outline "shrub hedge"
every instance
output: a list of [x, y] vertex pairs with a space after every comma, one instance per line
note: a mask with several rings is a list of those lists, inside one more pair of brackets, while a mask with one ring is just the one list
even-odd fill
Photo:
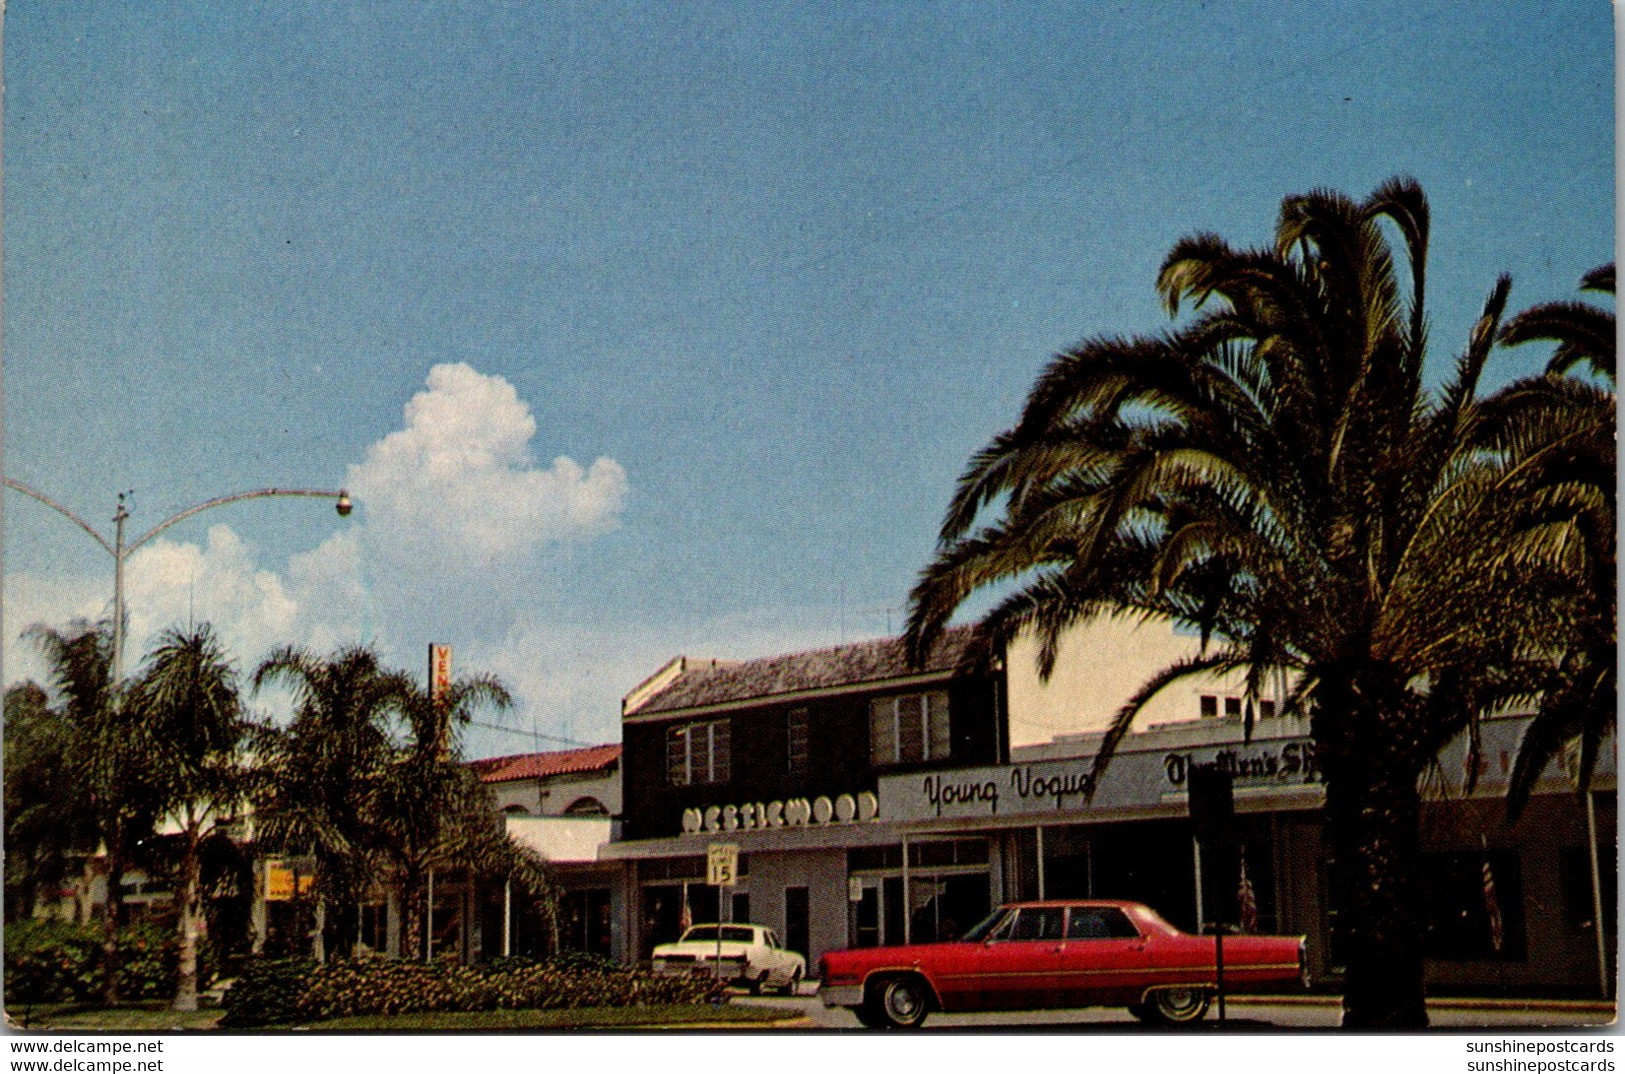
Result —
[[654, 976], [646, 971], [584, 964], [584, 960], [539, 961], [506, 959], [484, 965], [462, 966], [449, 962], [426, 963], [371, 958], [317, 963], [304, 959], [250, 960], [225, 995], [222, 1027], [247, 1028], [352, 1016], [505, 1009], [551, 1009], [720, 1002], [724, 988], [709, 980]]
[[[84, 925], [29, 919], [5, 925], [4, 983], [8, 1003], [91, 1001], [101, 994], [103, 930], [99, 924]], [[127, 1000], [171, 997], [176, 987], [178, 963], [177, 944], [173, 929], [160, 922], [144, 922], [126, 926], [118, 932], [117, 959], [120, 993]], [[200, 987], [206, 987], [213, 974], [206, 943], [199, 957]]]

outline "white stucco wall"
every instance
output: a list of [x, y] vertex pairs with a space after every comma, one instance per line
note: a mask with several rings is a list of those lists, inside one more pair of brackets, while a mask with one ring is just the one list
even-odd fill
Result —
[[491, 783], [487, 785], [494, 797], [497, 810], [507, 814], [522, 809], [521, 816], [561, 816], [575, 802], [589, 797], [600, 801], [612, 816], [619, 814], [622, 800], [619, 768], [612, 772], [557, 776], [542, 781], [533, 778]]
[[[1038, 644], [1029, 638], [1019, 639], [1006, 654], [1010, 745], [1012, 751], [1049, 742], [1058, 737], [1102, 732], [1110, 725], [1116, 713], [1143, 685], [1164, 668], [1201, 653], [1200, 638], [1175, 632], [1170, 622], [1102, 616], [1074, 629], [1063, 642], [1054, 672], [1047, 681], [1040, 680], [1037, 669]], [[1199, 720], [1201, 695], [1215, 695], [1222, 717], [1225, 697], [1242, 698], [1246, 692], [1244, 674], [1236, 673], [1224, 677], [1196, 676], [1170, 684], [1144, 708], [1134, 724], [1137, 731], [1164, 724]], [[1263, 691], [1262, 696], [1280, 699], [1279, 686]]]

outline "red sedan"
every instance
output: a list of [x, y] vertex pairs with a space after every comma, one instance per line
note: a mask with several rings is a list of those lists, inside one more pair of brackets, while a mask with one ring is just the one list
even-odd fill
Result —
[[[932, 1009], [948, 1012], [1122, 1005], [1143, 1021], [1169, 1025], [1201, 1020], [1217, 987], [1215, 938], [1181, 932], [1144, 904], [1119, 901], [1050, 901], [1004, 905], [955, 942], [834, 951], [820, 960], [823, 1004], [851, 1008], [865, 1026], [896, 1028], [917, 1027]], [[1234, 935], [1223, 938], [1224, 984], [1226, 994], [1307, 985], [1304, 937]]]

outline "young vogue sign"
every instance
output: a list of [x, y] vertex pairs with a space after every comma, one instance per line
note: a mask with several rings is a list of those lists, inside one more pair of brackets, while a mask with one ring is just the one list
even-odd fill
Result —
[[1175, 748], [1118, 753], [1097, 788], [1091, 775], [1092, 757], [956, 770], [881, 779], [879, 789], [880, 812], [895, 821], [1050, 813], [1087, 807], [1106, 809], [1160, 804], [1165, 795], [1184, 791], [1192, 768], [1213, 765], [1232, 774], [1236, 787], [1297, 786], [1319, 782], [1312, 745], [1306, 737], [1239, 745]]

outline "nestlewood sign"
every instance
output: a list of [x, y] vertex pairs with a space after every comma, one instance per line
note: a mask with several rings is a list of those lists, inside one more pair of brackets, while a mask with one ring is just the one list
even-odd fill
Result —
[[876, 819], [879, 813], [879, 805], [875, 794], [866, 791], [859, 793], [773, 801], [711, 806], [685, 809], [682, 815], [683, 832], [688, 833], [746, 830], [869, 822]]

